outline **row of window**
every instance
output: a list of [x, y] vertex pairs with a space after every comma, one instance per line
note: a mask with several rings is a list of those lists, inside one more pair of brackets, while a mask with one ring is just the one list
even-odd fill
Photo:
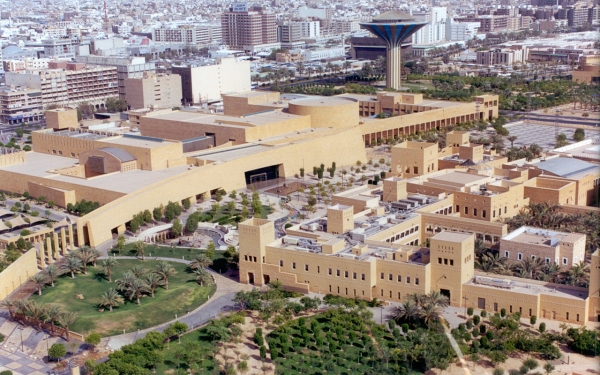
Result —
[[[568, 258], [563, 256], [562, 260], [562, 264], [564, 265], [568, 265]], [[523, 253], [518, 252], [517, 257], [518, 260], [523, 260]], [[510, 252], [505, 250], [504, 255], [508, 259], [510, 255]], [[546, 257], [545, 260], [546, 264], [551, 262], [551, 258]], [[574, 257], [574, 263], [577, 263], [578, 257]], [[531, 259], [536, 259], [536, 255], [531, 255]], [[559, 259], [557, 257], [554, 262], [558, 264]], [[583, 258], [584, 257], [580, 258], [583, 259]]]
[[[487, 217], [487, 212], [484, 208], [482, 211], [481, 209], [481, 215], [482, 219]], [[469, 207], [464, 206], [464, 213], [465, 215], [469, 215]], [[477, 217], [478, 215], [478, 210], [477, 208], [473, 208], [473, 216]], [[498, 216], [502, 216], [502, 208], [499, 208], [497, 212]], [[456, 212], [460, 212], [460, 205], [456, 205]], [[496, 216], [496, 211], [492, 210], [493, 217], [495, 218]], [[504, 208], [504, 212], [506, 215], [507, 211], [507, 206], [505, 206]]]
[[[401, 301], [401, 293], [397, 291], [397, 299]], [[353, 288], [353, 296], [357, 297], [357, 290]], [[380, 296], [384, 298], [384, 291], [382, 288], [380, 291]], [[393, 292], [389, 290], [389, 299], [393, 298]], [[349, 289], [345, 287], [345, 295], [349, 295]], [[329, 285], [329, 292], [332, 293], [333, 291], [332, 285]], [[340, 294], [340, 288], [338, 285], [337, 290], [337, 294]], [[362, 290], [362, 292], [362, 296], [366, 295], [364, 290]]]
[[[392, 273], [388, 274], [388, 279], [389, 281], [393, 281], [394, 279], [394, 277]], [[398, 283], [402, 282], [402, 277], [401, 275], [397, 275], [396, 279]], [[412, 277], [408, 276], [406, 278], [406, 283], [409, 284], [411, 283], [411, 278]], [[380, 279], [384, 280], [385, 278], [385, 274], [386, 273], [382, 272], [380, 274]], [[419, 285], [419, 278], [415, 278], [414, 283], [415, 285]]]
[[390, 237], [391, 238], [386, 239], [386, 242], [394, 242], [411, 234], [416, 233], [419, 231], [419, 227], [418, 225], [414, 227], [413, 227], [395, 235]]

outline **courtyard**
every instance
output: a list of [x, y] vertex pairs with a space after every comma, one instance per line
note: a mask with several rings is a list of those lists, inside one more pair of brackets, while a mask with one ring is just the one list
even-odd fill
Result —
[[[89, 267], [87, 274], [76, 274], [74, 280], [68, 275], [64, 275], [55, 282], [56, 287], [45, 287], [42, 296], [32, 295], [32, 299], [42, 304], [53, 303], [65, 310], [77, 313], [78, 317], [73, 324], [69, 327], [71, 331], [77, 332], [85, 335], [94, 332], [107, 336], [149, 328], [174, 319], [176, 314], [181, 316], [203, 304], [216, 289], [215, 285], [201, 287], [196, 281], [194, 274], [189, 271], [187, 265], [174, 262], [168, 262], [176, 270], [175, 274], [169, 277], [169, 286], [168, 290], [163, 286], [156, 287], [154, 299], [146, 293], [142, 295], [141, 304], [137, 305], [135, 299], [131, 300], [127, 299], [111, 312], [99, 305], [101, 296], [110, 289], [117, 289], [116, 279], [121, 278], [124, 273], [136, 266], [141, 266], [150, 272], [156, 268], [158, 261], [150, 260], [124, 260], [120, 259], [117, 266], [113, 267], [112, 272], [113, 281], [109, 283], [103, 270], [99, 267]], [[77, 294], [84, 298], [77, 298]]]

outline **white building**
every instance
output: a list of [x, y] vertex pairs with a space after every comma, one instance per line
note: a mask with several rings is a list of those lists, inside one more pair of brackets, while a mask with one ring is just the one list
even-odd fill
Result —
[[302, 38], [318, 38], [320, 35], [320, 23], [317, 21], [303, 21], [305, 22], [301, 22]]
[[477, 34], [480, 26], [480, 22], [456, 22], [451, 18], [447, 18], [445, 25], [446, 25], [446, 39], [450, 41], [466, 41], [474, 38]]
[[182, 96], [184, 104], [193, 104], [213, 102], [221, 99], [221, 94], [245, 92], [251, 90], [250, 61], [238, 61], [234, 58], [217, 59], [217, 64], [213, 65], [199, 66], [172, 66], [172, 73], [180, 75], [182, 84]]
[[484, 65], [512, 65], [517, 62], [524, 62], [523, 58], [524, 56], [524, 49], [493, 49], [495, 50], [483, 51], [478, 51], [476, 60], [477, 64]]
[[325, 48], [321, 49], [307, 50], [303, 51], [304, 61], [311, 62], [309, 61], [329, 60], [334, 59], [341, 58], [345, 56], [345, 49], [342, 47], [337, 47], [333, 48]]
[[298, 8], [300, 18], [310, 18], [327, 19], [331, 19], [333, 15], [333, 9], [329, 8], [308, 8], [305, 6]]
[[416, 19], [429, 22], [428, 24], [412, 35], [412, 44], [434, 44], [446, 40], [446, 29], [447, 7], [432, 7], [430, 12], [423, 14], [412, 14]]

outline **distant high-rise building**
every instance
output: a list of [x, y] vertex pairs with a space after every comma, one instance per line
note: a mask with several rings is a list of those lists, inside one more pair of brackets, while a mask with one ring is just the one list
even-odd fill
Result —
[[430, 12], [422, 14], [412, 14], [417, 20], [427, 21], [429, 23], [412, 35], [412, 44], [431, 44], [446, 40], [446, 29], [447, 7], [433, 7]]
[[231, 48], [238, 49], [242, 49], [246, 51], [253, 51], [257, 46], [277, 43], [277, 27], [275, 14], [267, 13], [260, 11], [250, 11], [246, 3], [234, 3], [228, 12], [221, 14], [221, 25], [223, 42]]
[[176, 74], [156, 74], [149, 72], [144, 72], [143, 77], [129, 78], [125, 79], [125, 99], [131, 109], [142, 109], [151, 107], [156, 108], [168, 108], [180, 106], [182, 97], [182, 88], [181, 77]]

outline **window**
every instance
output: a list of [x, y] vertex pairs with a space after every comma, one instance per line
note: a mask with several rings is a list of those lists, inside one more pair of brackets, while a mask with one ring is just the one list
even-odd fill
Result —
[[486, 218], [486, 210], [482, 210], [482, 217], [485, 218]]
[[444, 264], [447, 265], [448, 263], [448, 259], [446, 258], [444, 258]]
[[513, 311], [513, 307], [511, 304], [509, 307], [509, 312], [512, 313]]
[[363, 280], [364, 282], [365, 278], [365, 274], [363, 273], [361, 276], [361, 280]]
[[578, 313], [576, 316], [576, 320], [578, 323], [580, 319], [580, 315]]
[[438, 258], [438, 264], [442, 264], [442, 258], [440, 258], [442, 257]]
[[474, 216], [477, 216], [477, 210], [478, 209], [474, 208], [473, 213]]
[[532, 314], [532, 309], [529, 309], [529, 316], [533, 315]]
[[349, 276], [349, 272], [347, 271], [344, 272], [344, 277], [348, 278]]
[[509, 251], [505, 251], [504, 253], [504, 257], [508, 258], [510, 253]]
[[569, 312], [566, 312], [566, 320], [569, 320]]
[[356, 279], [357, 277], [357, 273], [355, 272], [353, 272], [353, 279]]
[[400, 300], [401, 298], [401, 294], [402, 293], [398, 292], [398, 296], [397, 299]]
[[456, 212], [458, 212], [459, 214], [460, 210], [460, 205], [456, 205]]
[[564, 257], [563, 257], [562, 261], [563, 265], [567, 265], [568, 263], [568, 258]]
[[331, 275], [332, 275], [332, 268], [328, 268], [328, 274]]
[[390, 273], [388, 276], [389, 281], [393, 281], [393, 275]]
[[492, 212], [493, 212], [493, 217], [495, 218], [496, 217], [496, 213], [494, 209]]
[[504, 212], [506, 215], [507, 211], [507, 206], [505, 206], [504, 208]]
[[454, 263], [453, 260], [454, 259], [450, 259], [450, 264], [452, 267]]
[[336, 276], [338, 276], [339, 278], [340, 274], [340, 270], [338, 270], [340, 269], [336, 270]]
[[380, 273], [380, 277], [383, 281], [384, 277], [384, 273], [382, 273], [384, 272]]
[[295, 269], [296, 269], [296, 263], [294, 262], [292, 262], [292, 268]]
[[415, 278], [415, 285], [419, 285], [419, 278]]
[[305, 271], [309, 271], [309, 265], [307, 264], [305, 264]]
[[522, 253], [518, 253], [518, 260], [522, 260], [523, 258], [523, 254]]
[[413, 167], [413, 170], [414, 174], [418, 174], [419, 172], [418, 171], [418, 167], [414, 166], [416, 167]]
[[466, 214], [470, 213], [467, 211], [469, 210], [468, 207], [464, 207], [464, 213]]
[[282, 267], [283, 267], [283, 260], [280, 260], [279, 262], [279, 266]]
[[531, 255], [531, 259], [534, 260], [536, 259], [536, 256], [535, 255]]
[[384, 292], [382, 288], [381, 290], [381, 294], [380, 292], [382, 298], [384, 296]]
[[410, 277], [407, 277], [406, 280], [408, 281], [406, 281], [409, 285], [410, 283]]
[[320, 273], [320, 266], [317, 266], [317, 272]]
[[397, 276], [397, 281], [400, 282], [402, 281], [402, 276], [400, 275]]

